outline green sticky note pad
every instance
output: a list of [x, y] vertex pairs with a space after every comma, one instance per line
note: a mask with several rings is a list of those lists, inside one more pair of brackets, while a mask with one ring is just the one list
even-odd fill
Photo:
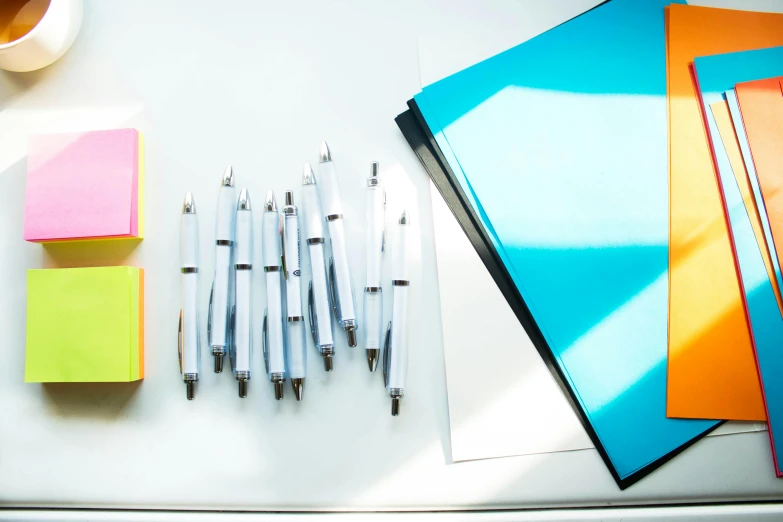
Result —
[[137, 267], [111, 267], [32, 270], [27, 271], [27, 328], [25, 382], [127, 382], [143, 378], [143, 271]]

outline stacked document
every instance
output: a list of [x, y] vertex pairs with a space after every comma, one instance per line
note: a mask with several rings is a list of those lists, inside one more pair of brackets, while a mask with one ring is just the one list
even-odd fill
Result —
[[[774, 46], [783, 44], [783, 15], [695, 7], [665, 0], [612, 0], [556, 28], [449, 77], [424, 87], [397, 121], [455, 218], [554, 378], [621, 489], [627, 487], [678, 454], [725, 420], [768, 421], [773, 447], [783, 409], [783, 351], [773, 349], [783, 341], [780, 261], [773, 241], [778, 227], [783, 235], [783, 197], [773, 173], [783, 164], [783, 120], [775, 107], [783, 106], [783, 56]], [[568, 422], [561, 427], [570, 450], [590, 446]], [[531, 377], [519, 373], [520, 387]]]

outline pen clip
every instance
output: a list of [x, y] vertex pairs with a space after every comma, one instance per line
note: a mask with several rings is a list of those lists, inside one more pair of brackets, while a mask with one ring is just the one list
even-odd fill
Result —
[[285, 236], [285, 219], [284, 214], [279, 214], [279, 231], [281, 242], [281, 267], [283, 274], [283, 279], [287, 281], [288, 279], [288, 272], [286, 264], [286, 257], [285, 253], [286, 251], [285, 247], [286, 243]]
[[183, 340], [183, 311], [181, 308], [178, 321], [178, 337], [177, 341], [178, 361], [180, 373], [182, 373], [182, 362]]
[[317, 311], [315, 308], [314, 297], [314, 293], [312, 281], [310, 281], [308, 291], [308, 312], [310, 327], [311, 332], [316, 349], [319, 350], [317, 323]]
[[281, 220], [283, 224], [282, 228], [283, 230], [281, 236], [281, 268], [284, 280], [287, 281], [288, 279], [288, 271], [286, 259], [286, 248], [285, 221], [283, 217]]
[[262, 349], [264, 360], [265, 365], [266, 373], [269, 374], [268, 345], [268, 324], [267, 309], [265, 309], [262, 330]]
[[387, 329], [385, 335], [384, 345], [383, 362], [383, 369], [384, 385], [388, 388], [388, 373], [390, 364], [391, 352], [391, 320], [388, 324]]
[[332, 302], [332, 305], [335, 317], [338, 323], [342, 324], [340, 309], [339, 293], [336, 290], [336, 278], [334, 262], [333, 256], [331, 259], [330, 257], [329, 272], [329, 291]]
[[212, 321], [213, 305], [214, 287], [215, 283], [214, 280], [211, 288], [209, 300], [208, 311], [207, 333], [208, 339], [208, 344], [211, 348], [212, 344]]
[[[234, 342], [234, 337], [236, 322], [235, 305], [230, 308], [229, 326], [227, 335], [228, 337], [227, 341], [229, 358], [232, 370], [233, 372], [236, 368], [235, 352], [236, 348]], [[252, 336], [252, 329], [251, 334]], [[252, 341], [251, 344], [252, 347]]]

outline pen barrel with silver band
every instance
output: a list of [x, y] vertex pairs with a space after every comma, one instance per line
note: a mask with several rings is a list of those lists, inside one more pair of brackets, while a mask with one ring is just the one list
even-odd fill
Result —
[[288, 375], [291, 380], [297, 400], [301, 400], [306, 374], [306, 329], [302, 304], [301, 270], [300, 261], [300, 240], [299, 217], [297, 208], [294, 204], [293, 193], [289, 190], [286, 194], [286, 205], [283, 210], [284, 222], [284, 232], [283, 251], [285, 275], [286, 297], [287, 334], [285, 338], [287, 343], [288, 365]]
[[236, 201], [233, 183], [233, 172], [230, 166], [225, 171], [222, 183], [219, 189], [216, 219], [216, 234], [215, 274], [210, 297], [208, 327], [209, 344], [215, 360], [215, 372], [222, 372], [223, 356], [228, 353], [231, 334], [230, 329], [231, 305], [231, 269], [236, 207]]
[[392, 415], [398, 415], [400, 410], [400, 402], [404, 395], [408, 362], [408, 304], [410, 283], [408, 262], [409, 248], [409, 227], [407, 215], [403, 213], [397, 228], [397, 238], [394, 244], [392, 276], [392, 298], [393, 302], [388, 345], [386, 349], [388, 353], [384, 354], [386, 366], [386, 388], [392, 399]]
[[242, 188], [237, 205], [235, 232], [236, 245], [235, 272], [235, 294], [236, 304], [234, 322], [233, 346], [231, 352], [231, 359], [232, 371], [239, 384], [239, 396], [243, 398], [247, 396], [248, 382], [251, 378], [252, 350], [253, 339], [252, 306], [253, 233], [253, 220], [251, 200], [247, 190]]
[[308, 295], [308, 301], [310, 326], [316, 348], [324, 360], [325, 369], [329, 371], [333, 368], [334, 340], [328, 284], [327, 268], [325, 250], [323, 215], [321, 209], [319, 195], [316, 188], [314, 174], [309, 164], [305, 164], [304, 169], [302, 192], [302, 206], [304, 217], [304, 230], [311, 270], [311, 280]]
[[181, 292], [182, 305], [178, 336], [178, 346], [180, 369], [183, 380], [186, 384], [188, 399], [193, 399], [194, 395], [195, 383], [199, 380], [200, 366], [200, 347], [198, 309], [197, 303], [198, 295], [199, 234], [197, 216], [192, 196], [189, 192], [186, 196], [181, 217], [180, 238], [181, 282]]
[[364, 342], [367, 353], [367, 358], [370, 371], [375, 371], [377, 364], [379, 351], [382, 345], [383, 329], [383, 298], [381, 284], [381, 265], [384, 246], [384, 216], [385, 194], [378, 175], [378, 164], [373, 162], [371, 176], [367, 181], [366, 196], [366, 222], [367, 226], [366, 249], [366, 285], [364, 291], [364, 313], [363, 318]]
[[264, 336], [265, 356], [269, 378], [275, 385], [275, 396], [278, 400], [283, 398], [283, 385], [286, 375], [283, 317], [283, 304], [281, 258], [281, 220], [273, 194], [270, 190], [265, 203], [265, 209], [262, 219], [262, 246], [267, 295], [267, 309], [265, 315], [265, 332]]
[[321, 162], [319, 168], [318, 184], [321, 201], [331, 240], [333, 263], [332, 283], [334, 287], [334, 296], [336, 317], [341, 327], [348, 332], [348, 346], [356, 346], [356, 331], [358, 327], [357, 316], [355, 311], [353, 291], [348, 261], [346, 236], [344, 226], [342, 206], [335, 167], [325, 142], [322, 146]]

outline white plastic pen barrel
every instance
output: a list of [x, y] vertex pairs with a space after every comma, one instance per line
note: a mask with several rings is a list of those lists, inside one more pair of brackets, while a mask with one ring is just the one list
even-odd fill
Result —
[[285, 206], [283, 210], [284, 222], [284, 263], [286, 291], [287, 333], [286, 337], [288, 358], [288, 372], [297, 400], [302, 400], [306, 373], [306, 329], [302, 303], [301, 269], [300, 262], [300, 235], [298, 210], [294, 203], [294, 196], [292, 191], [287, 191], [285, 195]]
[[315, 176], [310, 165], [305, 163], [303, 171], [302, 206], [304, 217], [305, 241], [307, 245], [311, 269], [311, 280], [308, 293], [308, 305], [310, 326], [316, 348], [323, 358], [326, 371], [331, 371], [333, 367], [334, 343], [328, 287], [327, 271], [326, 264], [323, 215], [317, 190]]
[[248, 382], [251, 377], [252, 349], [253, 339], [252, 310], [252, 280], [253, 258], [253, 220], [251, 200], [247, 189], [242, 189], [237, 204], [235, 233], [236, 245], [235, 284], [236, 304], [234, 322], [233, 347], [231, 351], [231, 363], [234, 376], [238, 382], [239, 395], [242, 399], [247, 396]]
[[346, 239], [343, 217], [343, 212], [335, 166], [327, 144], [324, 141], [321, 145], [318, 186], [325, 218], [328, 225], [332, 249], [331, 280], [333, 291], [335, 314], [339, 324], [348, 333], [348, 344], [352, 347], [357, 345], [356, 332], [358, 325], [354, 302], [353, 291], [348, 261]]
[[200, 351], [198, 309], [197, 305], [199, 252], [199, 234], [195, 203], [192, 194], [188, 192], [183, 203], [181, 219], [180, 243], [182, 307], [180, 313], [178, 335], [178, 352], [181, 375], [186, 385], [187, 397], [190, 401], [194, 398], [195, 384], [199, 380], [200, 365]]
[[218, 195], [218, 203], [216, 217], [216, 232], [215, 274], [210, 296], [208, 326], [208, 342], [215, 360], [214, 369], [216, 373], [222, 372], [224, 354], [228, 353], [231, 336], [230, 325], [232, 312], [231, 295], [231, 267], [234, 238], [234, 227], [236, 208], [233, 173], [233, 167], [229, 166], [225, 169]]
[[404, 395], [406, 380], [408, 353], [408, 306], [410, 279], [409, 274], [409, 220], [407, 215], [404, 211], [397, 226], [397, 238], [394, 244], [392, 272], [392, 317], [389, 328], [387, 344], [384, 355], [385, 382], [387, 390], [392, 399], [392, 415], [398, 415], [400, 410], [400, 402]]
[[274, 385], [276, 399], [281, 400], [283, 396], [283, 387], [286, 376], [286, 359], [284, 343], [282, 278], [281, 237], [281, 220], [273, 192], [269, 191], [266, 198], [262, 220], [262, 248], [267, 294], [267, 307], [264, 320], [264, 348], [268, 374]]
[[373, 162], [371, 168], [371, 176], [367, 179], [366, 196], [366, 223], [367, 227], [366, 248], [366, 285], [364, 291], [364, 338], [368, 364], [370, 371], [375, 371], [382, 343], [383, 331], [383, 300], [381, 280], [381, 266], [384, 247], [384, 219], [385, 193], [378, 176], [378, 162]]

